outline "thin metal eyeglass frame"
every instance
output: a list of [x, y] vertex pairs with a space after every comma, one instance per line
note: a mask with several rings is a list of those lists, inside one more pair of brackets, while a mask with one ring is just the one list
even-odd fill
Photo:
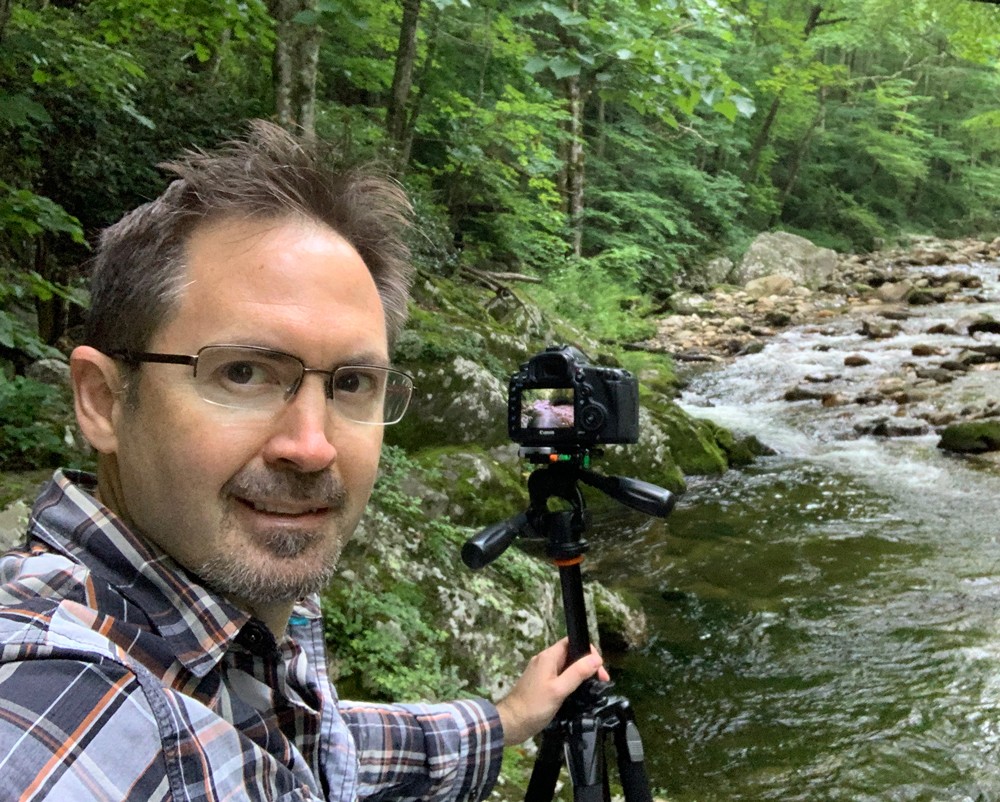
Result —
[[[193, 377], [197, 379], [198, 360], [204, 350], [216, 348], [231, 348], [278, 356], [292, 359], [301, 366], [301, 373], [298, 379], [290, 389], [286, 389], [286, 403], [296, 395], [307, 373], [317, 373], [330, 377], [324, 383], [325, 396], [336, 404], [333, 392], [333, 380], [336, 373], [342, 369], [357, 368], [373, 369], [383, 371], [388, 375], [395, 375], [403, 377], [408, 381], [409, 385], [406, 403], [396, 418], [389, 421], [361, 421], [348, 418], [354, 422], [364, 425], [392, 425], [399, 422], [405, 415], [415, 387], [413, 377], [403, 371], [382, 365], [356, 364], [345, 364], [331, 370], [309, 367], [297, 356], [279, 350], [258, 346], [221, 343], [204, 346], [194, 355], [174, 354], [138, 351], [123, 349], [109, 352], [108, 356], [131, 364], [150, 363], [187, 365], [193, 368]], [[242, 408], [219, 403], [203, 397], [206, 402], [228, 408]]]

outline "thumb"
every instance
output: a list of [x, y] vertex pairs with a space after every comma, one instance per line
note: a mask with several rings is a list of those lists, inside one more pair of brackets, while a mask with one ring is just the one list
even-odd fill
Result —
[[566, 667], [560, 674], [558, 679], [563, 686], [563, 690], [567, 695], [588, 679], [596, 675], [601, 681], [609, 681], [610, 677], [603, 665], [603, 658], [592, 645], [591, 653], [580, 658]]

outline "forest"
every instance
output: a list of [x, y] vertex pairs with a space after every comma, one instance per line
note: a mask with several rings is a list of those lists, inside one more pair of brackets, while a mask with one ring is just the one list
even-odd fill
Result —
[[[407, 0], [0, 0], [0, 358], [9, 381], [34, 360], [66, 350], [87, 300], [83, 280], [90, 245], [101, 228], [160, 191], [165, 181], [154, 165], [179, 151], [239, 134], [248, 118], [267, 117], [333, 144], [344, 162], [377, 161], [407, 187], [416, 210], [414, 257], [424, 273], [495, 285], [523, 280], [539, 282], [561, 315], [590, 319], [604, 337], [623, 339], [712, 257], [738, 255], [759, 231], [782, 229], [842, 251], [864, 251], [917, 234], [994, 236], [1000, 203], [1000, 7], [988, 2], [930, 0]], [[18, 408], [38, 408], [24, 384]]]

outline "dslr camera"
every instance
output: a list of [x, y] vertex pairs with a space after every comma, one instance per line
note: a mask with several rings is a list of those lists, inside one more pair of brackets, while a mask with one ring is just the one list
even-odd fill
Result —
[[510, 377], [508, 403], [508, 429], [510, 438], [526, 447], [586, 448], [598, 444], [618, 444], [637, 443], [639, 434], [638, 403], [638, 381], [632, 373], [624, 369], [593, 366], [581, 351], [573, 346], [550, 346], [526, 362]]

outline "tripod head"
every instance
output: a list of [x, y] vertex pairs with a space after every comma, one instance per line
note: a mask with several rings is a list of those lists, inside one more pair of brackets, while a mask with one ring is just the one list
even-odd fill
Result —
[[[568, 559], [583, 553], [587, 548], [581, 537], [586, 525], [584, 517], [585, 503], [578, 483], [582, 482], [597, 489], [626, 506], [656, 517], [668, 517], [677, 498], [666, 489], [638, 479], [600, 474], [589, 468], [593, 455], [589, 448], [560, 451], [549, 448], [521, 448], [521, 455], [540, 467], [534, 470], [528, 479], [529, 505], [526, 511], [483, 529], [464, 544], [461, 553], [462, 559], [469, 568], [477, 570], [489, 564], [503, 553], [518, 535], [537, 538], [548, 536], [547, 553], [553, 560]], [[570, 504], [569, 519], [559, 522], [566, 512], [549, 512], [548, 501], [559, 497]]]

